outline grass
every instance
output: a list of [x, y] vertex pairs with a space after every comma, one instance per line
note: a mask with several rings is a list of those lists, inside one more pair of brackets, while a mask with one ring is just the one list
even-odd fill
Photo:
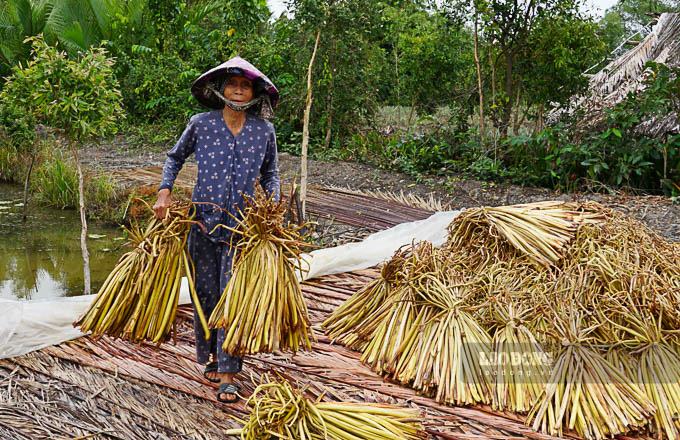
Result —
[[46, 159], [40, 164], [32, 180], [32, 186], [36, 191], [36, 200], [44, 205], [62, 209], [78, 207], [78, 181], [76, 168], [63, 157], [63, 153], [58, 152], [53, 156]]
[[19, 183], [24, 175], [26, 166], [21, 159], [21, 156], [15, 146], [0, 134], [0, 181], [15, 183]]

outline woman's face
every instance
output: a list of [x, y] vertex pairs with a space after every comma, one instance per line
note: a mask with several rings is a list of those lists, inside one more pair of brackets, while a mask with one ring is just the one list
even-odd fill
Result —
[[254, 93], [252, 81], [245, 77], [241, 76], [230, 76], [227, 80], [224, 90], [224, 97], [229, 100], [241, 104], [247, 103], [252, 100]]

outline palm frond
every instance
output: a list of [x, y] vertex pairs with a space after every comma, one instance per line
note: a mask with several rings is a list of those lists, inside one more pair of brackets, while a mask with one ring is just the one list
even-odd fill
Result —
[[147, 9], [148, 0], [131, 1], [127, 1], [123, 0], [125, 4], [124, 8], [126, 16], [128, 17], [134, 28], [140, 29], [143, 22], [144, 17], [144, 13]]
[[28, 46], [22, 42], [26, 37], [31, 35], [31, 6], [28, 0], [9, 0], [0, 4], [0, 61], [10, 67], [28, 56], [29, 53]]
[[32, 0], [32, 28], [35, 34], [41, 33], [44, 29], [48, 18], [51, 12], [54, 7], [54, 0]]
[[106, 39], [111, 39], [113, 36], [113, 30], [112, 26], [113, 22], [113, 18], [119, 15], [123, 12], [123, 6], [120, 0], [88, 0], [87, 3], [88, 3], [94, 17], [96, 18], [97, 26], [102, 37]]
[[71, 25], [63, 30], [58, 37], [59, 42], [63, 45], [67, 52], [72, 53], [77, 53], [86, 50], [88, 46], [86, 41], [87, 39], [84, 31], [79, 22], [75, 22]]
[[33, 35], [32, 24], [32, 8], [31, 3], [27, 0], [12, 0], [15, 5], [18, 20], [21, 25], [24, 35]]

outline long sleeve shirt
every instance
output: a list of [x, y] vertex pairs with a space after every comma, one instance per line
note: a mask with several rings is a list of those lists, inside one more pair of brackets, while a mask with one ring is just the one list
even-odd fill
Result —
[[160, 189], [169, 188], [171, 191], [178, 173], [189, 156], [195, 154], [198, 167], [198, 177], [193, 192], [192, 199], [196, 207], [196, 219], [204, 224], [213, 241], [228, 241], [231, 234], [226, 228], [214, 228], [218, 225], [235, 226], [236, 222], [227, 212], [237, 216], [239, 209], [243, 209], [244, 202], [243, 194], [253, 196], [258, 178], [263, 189], [277, 200], [280, 196], [280, 184], [275, 130], [270, 122], [248, 113], [242, 130], [234, 137], [223, 119], [221, 110], [194, 115], [176, 144], [167, 154]]

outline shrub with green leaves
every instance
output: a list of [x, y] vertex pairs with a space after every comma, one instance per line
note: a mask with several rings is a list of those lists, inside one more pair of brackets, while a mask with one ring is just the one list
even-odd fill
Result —
[[10, 182], [20, 182], [24, 177], [24, 171], [30, 156], [36, 152], [35, 119], [31, 113], [24, 111], [18, 103], [10, 99], [3, 99], [0, 93], [0, 180]]
[[53, 128], [61, 130], [68, 138], [77, 141], [109, 135], [116, 132], [119, 120], [123, 117], [122, 100], [117, 81], [113, 73], [113, 60], [107, 57], [105, 49], [99, 48], [90, 49], [75, 59], [69, 59], [66, 53], [48, 45], [42, 37], [31, 38], [32, 46], [32, 57], [26, 65], [13, 68], [12, 75], [8, 78], [0, 97], [0, 102], [14, 101], [24, 111], [32, 114], [37, 121]]

